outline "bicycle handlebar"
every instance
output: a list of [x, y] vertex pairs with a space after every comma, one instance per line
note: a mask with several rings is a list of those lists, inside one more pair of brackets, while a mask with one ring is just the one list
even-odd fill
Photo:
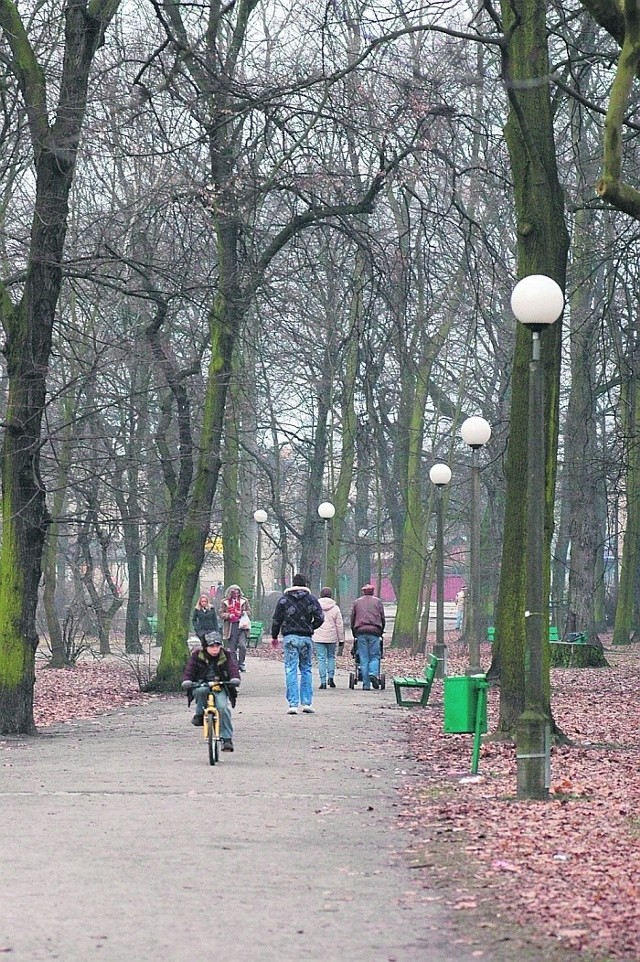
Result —
[[212, 690], [219, 690], [225, 687], [237, 689], [239, 683], [234, 680], [225, 681], [221, 680], [208, 681], [204, 680], [198, 681], [186, 681], [182, 683], [183, 687], [189, 690], [193, 688], [202, 686], [207, 687]]

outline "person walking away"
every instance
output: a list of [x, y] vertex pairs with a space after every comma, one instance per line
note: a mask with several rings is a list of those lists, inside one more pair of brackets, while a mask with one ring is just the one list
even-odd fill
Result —
[[335, 665], [336, 645], [343, 644], [345, 636], [343, 618], [339, 607], [333, 598], [331, 588], [323, 587], [320, 593], [319, 603], [324, 615], [324, 623], [314, 631], [313, 640], [317, 660], [320, 682], [320, 689], [335, 688]]
[[300, 704], [304, 713], [313, 713], [312, 642], [313, 633], [324, 621], [324, 613], [317, 599], [309, 590], [305, 576], [297, 573], [292, 580], [292, 586], [286, 589], [276, 604], [273, 616], [271, 632], [273, 648], [278, 646], [278, 636], [282, 631], [284, 651], [284, 665], [286, 685], [286, 696], [289, 707], [288, 714], [296, 715]]
[[210, 605], [208, 595], [204, 592], [200, 597], [192, 616], [192, 624], [194, 631], [201, 643], [204, 639], [206, 633], [219, 630], [218, 618], [215, 609]]
[[220, 682], [220, 690], [213, 693], [220, 720], [220, 734], [223, 741], [222, 751], [234, 751], [231, 708], [235, 706], [240, 679], [239, 667], [233, 653], [223, 647], [221, 634], [217, 631], [207, 633], [201, 643], [202, 647], [191, 652], [183, 674], [182, 688], [189, 693], [189, 705], [192, 696], [197, 706], [192, 721], [193, 725], [202, 726], [209, 693], [209, 682], [215, 681]]
[[462, 629], [464, 616], [464, 610], [466, 591], [466, 586], [462, 585], [455, 598], [456, 606], [456, 630], [460, 631]]
[[375, 589], [370, 583], [361, 587], [362, 595], [353, 603], [350, 622], [360, 665], [363, 686], [363, 690], [370, 690], [371, 685], [375, 690], [379, 688], [380, 663], [382, 651], [382, 638], [385, 626], [385, 616], [382, 602], [374, 593]]
[[223, 623], [222, 632], [223, 641], [238, 659], [239, 669], [242, 673], [247, 669], [245, 665], [249, 631], [251, 626], [250, 617], [250, 604], [247, 598], [243, 596], [240, 587], [233, 583], [227, 590], [220, 608], [220, 615]]

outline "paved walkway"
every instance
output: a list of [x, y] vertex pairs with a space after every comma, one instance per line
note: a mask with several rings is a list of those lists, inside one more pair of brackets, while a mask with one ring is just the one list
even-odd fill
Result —
[[448, 946], [443, 905], [418, 898], [411, 872], [402, 855], [408, 842], [398, 821], [398, 790], [409, 764], [392, 692], [349, 691], [344, 673], [335, 691], [315, 692], [316, 715], [287, 716], [282, 664], [250, 658], [235, 716], [236, 752], [210, 768], [200, 731], [191, 727], [184, 697], [166, 698], [99, 718], [46, 729], [35, 739], [6, 739], [0, 743], [0, 950], [15, 962], [88, 962], [183, 962], [216, 957], [209, 940], [220, 939], [226, 962], [331, 962], [345, 957], [350, 962], [472, 962], [472, 947]]

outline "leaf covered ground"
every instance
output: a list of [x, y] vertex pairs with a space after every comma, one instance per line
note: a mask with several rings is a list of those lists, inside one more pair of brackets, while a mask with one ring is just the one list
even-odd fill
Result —
[[[431, 708], [401, 710], [409, 728], [410, 754], [418, 761], [420, 775], [405, 788], [403, 818], [415, 838], [414, 856], [428, 859], [434, 845], [466, 868], [456, 890], [460, 910], [478, 908], [486, 898], [506, 917], [516, 918], [540, 935], [575, 952], [581, 958], [639, 960], [640, 954], [640, 759], [638, 732], [640, 696], [640, 652], [637, 646], [606, 652], [609, 669], [552, 670], [552, 702], [555, 721], [574, 744], [551, 749], [551, 800], [547, 802], [516, 801], [516, 765], [514, 745], [489, 739], [482, 745], [478, 777], [470, 777], [472, 736], [443, 734], [442, 681], [434, 685]], [[390, 652], [385, 659], [387, 676], [422, 667], [421, 661], [412, 665], [399, 652]], [[450, 645], [449, 674], [464, 674], [467, 660]], [[489, 692], [488, 716], [490, 733], [498, 721], [499, 691]], [[491, 655], [489, 646], [483, 646], [483, 668], [488, 668]]]
[[146, 701], [153, 697], [141, 692], [135, 674], [130, 667], [115, 662], [111, 659], [92, 659], [79, 662], [75, 667], [56, 669], [47, 668], [44, 661], [38, 661], [36, 668], [36, 679], [34, 699], [34, 717], [37, 728], [76, 719], [92, 717], [118, 708]]
[[[478, 777], [470, 776], [472, 736], [443, 734], [443, 682], [435, 681], [428, 709], [389, 708], [391, 724], [406, 733], [416, 774], [405, 783], [400, 818], [413, 840], [410, 857], [418, 883], [431, 893], [436, 887], [462, 917], [473, 912], [474, 924], [499, 926], [500, 920], [517, 919], [551, 947], [564, 947], [577, 958], [603, 960], [640, 960], [640, 757], [638, 731], [640, 696], [640, 646], [606, 651], [610, 668], [573, 670], [555, 669], [552, 673], [552, 703], [556, 722], [574, 744], [552, 749], [552, 796], [549, 802], [520, 802], [515, 799], [516, 767], [514, 745], [488, 739], [482, 745]], [[52, 670], [37, 664], [34, 716], [39, 727], [97, 714], [156, 697], [141, 693], [132, 667], [113, 659], [87, 660], [70, 669]], [[387, 650], [383, 664], [388, 684], [385, 699], [392, 697], [393, 674], [421, 674], [424, 658]], [[467, 654], [456, 646], [454, 633], [449, 639], [449, 674], [464, 674]], [[489, 692], [489, 732], [497, 723], [499, 694], [495, 689]], [[281, 659], [281, 651], [264, 644], [252, 656]], [[488, 668], [492, 650], [482, 645], [483, 668]], [[339, 666], [352, 669], [352, 660], [345, 656]]]

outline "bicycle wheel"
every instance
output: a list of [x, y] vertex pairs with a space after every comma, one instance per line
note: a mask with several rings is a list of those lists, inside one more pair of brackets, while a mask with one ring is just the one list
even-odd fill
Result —
[[218, 752], [219, 748], [215, 728], [215, 716], [211, 713], [207, 713], [205, 716], [205, 723], [207, 727], [206, 734], [208, 746], [209, 761], [211, 766], [215, 765], [218, 760]]

